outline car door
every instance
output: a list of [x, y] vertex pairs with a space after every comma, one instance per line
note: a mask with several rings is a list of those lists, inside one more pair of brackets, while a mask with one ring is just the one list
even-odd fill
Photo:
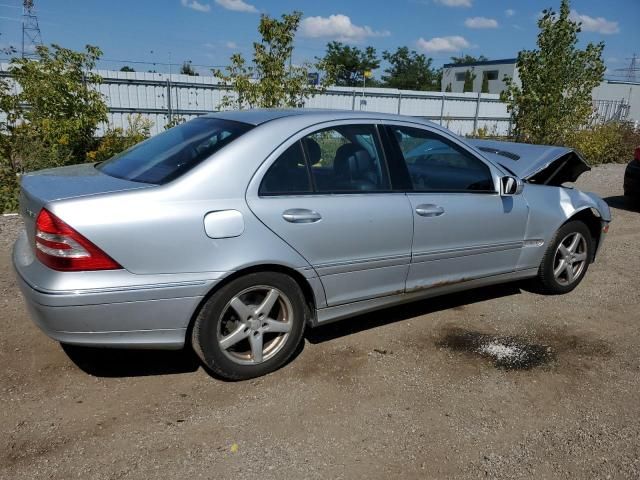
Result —
[[327, 304], [331, 306], [390, 294], [403, 292], [410, 262], [413, 221], [408, 201], [404, 193], [391, 191], [389, 175], [376, 124], [355, 122], [339, 122], [306, 130], [282, 145], [265, 163], [253, 180], [261, 183], [256, 193], [251, 186], [247, 194], [247, 200], [252, 211], [273, 231], [304, 257], [316, 271], [325, 289]]
[[499, 196], [500, 172], [454, 138], [441, 131], [413, 125], [389, 124], [386, 131], [395, 157], [401, 159], [408, 175], [411, 188], [407, 193], [413, 213], [414, 233], [411, 264], [406, 285], [407, 291], [444, 285], [514, 271], [522, 249], [528, 215], [528, 207], [523, 195]]

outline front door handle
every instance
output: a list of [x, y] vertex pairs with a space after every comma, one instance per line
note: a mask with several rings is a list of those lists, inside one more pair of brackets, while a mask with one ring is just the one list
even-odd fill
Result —
[[283, 212], [282, 216], [287, 222], [294, 223], [312, 223], [320, 221], [322, 217], [319, 213], [308, 209], [295, 208], [293, 209], [288, 209]]
[[444, 214], [444, 208], [437, 205], [431, 204], [424, 204], [417, 206], [415, 210], [418, 215], [425, 217], [435, 217]]

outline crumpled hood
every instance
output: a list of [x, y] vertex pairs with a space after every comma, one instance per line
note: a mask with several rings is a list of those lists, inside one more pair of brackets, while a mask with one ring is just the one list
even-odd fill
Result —
[[591, 169], [577, 151], [570, 148], [554, 146], [537, 145], [491, 140], [484, 140], [472, 139], [467, 141], [489, 159], [511, 171], [524, 180], [534, 183], [558, 186], [566, 182], [575, 182], [582, 173]]

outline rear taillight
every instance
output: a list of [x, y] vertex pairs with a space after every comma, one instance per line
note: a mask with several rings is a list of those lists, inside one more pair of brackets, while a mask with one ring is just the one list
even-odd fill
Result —
[[41, 209], [36, 221], [35, 248], [38, 259], [45, 265], [53, 269], [61, 271], [87, 271], [119, 269], [123, 268], [98, 247], [60, 219], [46, 209]]
[[636, 147], [634, 153], [634, 158], [636, 161], [640, 162], [640, 147]]

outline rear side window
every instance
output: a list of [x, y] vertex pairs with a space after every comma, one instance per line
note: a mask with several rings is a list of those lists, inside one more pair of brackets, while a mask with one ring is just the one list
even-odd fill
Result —
[[154, 184], [164, 184], [179, 177], [251, 129], [252, 125], [213, 118], [197, 118], [166, 131], [138, 144], [100, 164], [95, 167], [106, 174], [115, 177], [138, 182]]
[[472, 155], [446, 139], [429, 131], [419, 129], [393, 126], [391, 132], [399, 146], [409, 173], [414, 191], [477, 192], [494, 192], [493, 180], [488, 166]]
[[262, 181], [259, 192], [260, 195], [276, 195], [301, 194], [310, 193], [312, 189], [303, 151], [300, 142], [295, 142], [277, 159], [269, 169]]

